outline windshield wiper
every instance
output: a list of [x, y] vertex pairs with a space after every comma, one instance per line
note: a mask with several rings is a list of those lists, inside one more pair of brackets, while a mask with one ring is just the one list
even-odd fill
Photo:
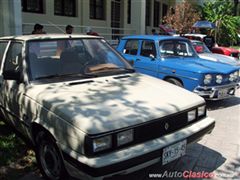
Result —
[[50, 79], [55, 78], [60, 76], [56, 74], [57, 75], [53, 75], [43, 76], [35, 78], [35, 80], [48, 79]]
[[126, 68], [124, 69], [126, 72], [133, 73], [137, 70], [130, 68]]
[[79, 74], [74, 73], [70, 74], [64, 74], [60, 75], [58, 74], [46, 76], [43, 76], [35, 78], [35, 80], [48, 79], [58, 78], [65, 77], [75, 77], [86, 78], [90, 78], [97, 77], [97, 75], [87, 74]]

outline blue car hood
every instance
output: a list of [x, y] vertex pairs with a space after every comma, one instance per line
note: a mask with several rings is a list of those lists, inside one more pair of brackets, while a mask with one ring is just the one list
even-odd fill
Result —
[[164, 60], [164, 66], [167, 67], [181, 70], [194, 72], [199, 73], [218, 73], [227, 74], [234, 71], [239, 70], [239, 67], [227, 64], [224, 64], [219, 62], [215, 62], [203, 59], [196, 57], [190, 58], [192, 57], [188, 57], [186, 58], [172, 58], [162, 59], [163, 62]]

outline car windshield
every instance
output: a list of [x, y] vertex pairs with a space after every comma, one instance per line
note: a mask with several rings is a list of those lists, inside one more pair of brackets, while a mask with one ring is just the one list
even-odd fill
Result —
[[205, 44], [205, 43], [198, 41], [192, 41], [192, 44], [194, 48], [198, 54], [205, 53], [211, 53], [211, 52]]
[[49, 40], [33, 41], [29, 41], [27, 45], [27, 58], [30, 68], [31, 80], [50, 79], [63, 80], [63, 78], [71, 78], [75, 77], [80, 78], [80, 77], [85, 78], [108, 75], [112, 75], [121, 73], [132, 72], [133, 70], [129, 64], [115, 51], [108, 45], [105, 40], [101, 39], [86, 38], [84, 39], [70, 39]]
[[159, 42], [160, 52], [161, 57], [165, 58], [170, 57], [192, 57], [196, 56], [196, 54], [192, 46], [188, 41], [180, 40], [164, 40], [166, 41], [161, 41]]

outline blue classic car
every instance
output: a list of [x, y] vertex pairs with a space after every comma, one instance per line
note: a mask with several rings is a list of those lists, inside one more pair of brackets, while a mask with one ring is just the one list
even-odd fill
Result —
[[163, 79], [169, 82], [187, 89], [194, 92], [207, 99], [215, 100], [222, 99], [234, 96], [236, 90], [239, 86], [239, 66], [235, 66], [218, 62], [214, 62], [202, 59], [198, 56], [190, 41], [185, 38], [169, 36], [139, 35], [137, 36], [131, 36], [123, 37], [118, 45], [117, 50], [128, 60], [132, 63], [134, 68], [139, 72]]

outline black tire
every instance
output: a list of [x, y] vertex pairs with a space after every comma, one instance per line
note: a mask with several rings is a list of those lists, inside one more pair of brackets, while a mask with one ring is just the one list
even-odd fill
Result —
[[36, 150], [35, 148], [37, 162], [42, 174], [46, 179], [51, 180], [63, 180], [68, 179], [68, 175], [64, 165], [62, 157], [59, 149], [54, 139], [47, 133], [43, 131], [42, 131], [37, 134], [36, 139]]
[[169, 78], [165, 80], [170, 83], [183, 88], [183, 84], [178, 80], [173, 78]]

